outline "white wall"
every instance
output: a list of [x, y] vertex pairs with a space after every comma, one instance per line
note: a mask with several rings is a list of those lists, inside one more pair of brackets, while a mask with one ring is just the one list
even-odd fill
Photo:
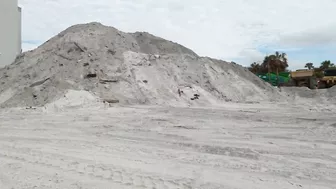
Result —
[[21, 10], [18, 6], [18, 0], [0, 0], [0, 67], [10, 64], [14, 61], [16, 57], [21, 51]]

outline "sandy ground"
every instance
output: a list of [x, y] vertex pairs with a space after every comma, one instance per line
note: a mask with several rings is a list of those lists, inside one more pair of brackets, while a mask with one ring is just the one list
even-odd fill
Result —
[[334, 113], [319, 113], [277, 105], [259, 105], [228, 104], [224, 108], [171, 108], [140, 106], [132, 107], [123, 107], [70, 109], [54, 113], [37, 110], [14, 110], [4, 109], [0, 110], [0, 189], [39, 189], [56, 188], [65, 189], [82, 188], [95, 189], [148, 188], [168, 189], [175, 188], [232, 189], [309, 188], [313, 189], [336, 188], [336, 122]]
[[[336, 139], [335, 96], [336, 88], [325, 90], [311, 90], [304, 88], [286, 88], [282, 90], [269, 85], [240, 65], [197, 55], [188, 48], [145, 32], [127, 33], [96, 23], [73, 25], [34, 50], [21, 54], [14, 63], [0, 70], [0, 107], [5, 108], [28, 106], [43, 106], [43, 109], [0, 109], [0, 189], [65, 189], [82, 188], [93, 189], [147, 188], [168, 189], [172, 188], [213, 189], [231, 189], [310, 188], [315, 189], [336, 188]], [[103, 107], [103, 101], [118, 102], [118, 107]], [[273, 105], [268, 103], [276, 101], [283, 104]], [[178, 89], [182, 90], [181, 96], [177, 94]]]

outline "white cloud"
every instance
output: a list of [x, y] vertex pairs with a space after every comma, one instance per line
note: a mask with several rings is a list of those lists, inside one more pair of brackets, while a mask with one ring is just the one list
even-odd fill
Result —
[[215, 57], [220, 57], [226, 60], [241, 59], [243, 63], [249, 64], [249, 61], [261, 56], [256, 49], [266, 44], [282, 43], [287, 45], [286, 48], [296, 48], [307, 44], [292, 42], [298, 39], [291, 36], [316, 28], [313, 34], [306, 33], [305, 39], [310, 40], [309, 36], [317, 36], [322, 32], [327, 40], [335, 31], [319, 30], [320, 27], [330, 24], [336, 16], [336, 0], [311, 0], [301, 1], [285, 0], [281, 1], [257, 0], [236, 0], [232, 1], [214, 0], [167, 0], [163, 1], [153, 0], [144, 0], [138, 1], [130, 0], [19, 0], [23, 14], [23, 40], [39, 40], [44, 41], [70, 26], [74, 24], [96, 21], [112, 26], [126, 32], [141, 31], [147, 31], [153, 34], [179, 43], [193, 50], [200, 55]]
[[321, 26], [309, 28], [304, 28], [304, 30], [298, 31], [291, 34], [288, 34], [281, 36], [279, 41], [281, 45], [288, 46], [313, 46], [320, 45], [324, 46], [334, 44], [336, 43], [336, 23], [332, 23], [334, 24], [329, 24], [325, 26]]
[[266, 55], [267, 54], [262, 53], [255, 49], [251, 48], [252, 49], [242, 49], [238, 55], [239, 58], [241, 62], [246, 62], [247, 65], [249, 65], [254, 62], [261, 63]]

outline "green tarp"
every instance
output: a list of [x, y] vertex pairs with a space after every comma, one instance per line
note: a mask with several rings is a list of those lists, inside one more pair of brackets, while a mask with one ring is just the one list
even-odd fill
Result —
[[278, 84], [287, 83], [289, 81], [290, 77], [290, 73], [288, 72], [282, 72], [278, 74], [280, 75], [279, 76], [278, 78], [276, 73], [256, 74], [257, 76], [265, 81], [270, 83], [274, 86], [277, 86]]

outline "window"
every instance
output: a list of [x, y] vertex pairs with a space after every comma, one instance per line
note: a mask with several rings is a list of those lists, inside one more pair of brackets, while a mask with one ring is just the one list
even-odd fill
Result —
[[324, 73], [325, 76], [336, 76], [336, 69], [328, 69], [330, 70], [325, 70]]

